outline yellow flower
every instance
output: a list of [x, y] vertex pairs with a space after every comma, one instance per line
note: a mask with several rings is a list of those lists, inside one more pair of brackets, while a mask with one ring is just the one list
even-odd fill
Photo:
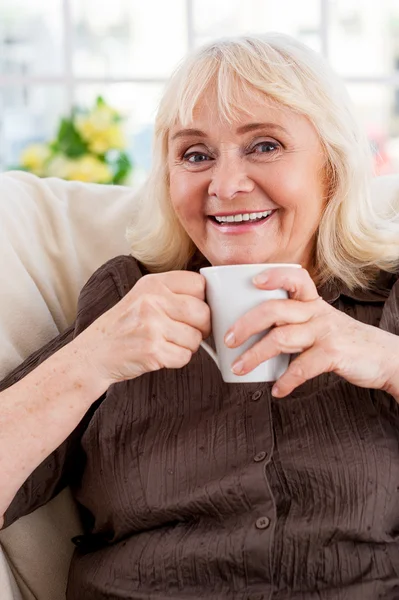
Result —
[[102, 106], [95, 108], [88, 116], [78, 116], [76, 119], [76, 128], [82, 137], [88, 144], [91, 151], [97, 154], [103, 154], [110, 150], [115, 149], [121, 150], [125, 148], [126, 142], [121, 127], [115, 121], [117, 114], [114, 110], [107, 106]]
[[104, 130], [96, 132], [88, 142], [90, 150], [97, 154], [103, 154], [113, 149], [118, 150], [124, 149], [126, 145], [125, 138], [121, 129], [116, 124]]
[[112, 172], [107, 165], [95, 157], [86, 155], [70, 162], [71, 163], [67, 179], [88, 182], [107, 183], [112, 180]]
[[45, 164], [48, 159], [50, 155], [50, 151], [46, 144], [32, 144], [22, 151], [20, 159], [21, 166], [27, 169], [31, 172], [41, 177], [44, 173]]
[[88, 182], [107, 183], [111, 181], [113, 176], [112, 172], [107, 165], [95, 157], [86, 155], [72, 162], [68, 179]]
[[80, 181], [92, 183], [108, 183], [112, 180], [113, 174], [110, 168], [104, 163], [97, 158], [89, 155], [85, 155], [76, 159], [70, 159], [62, 156], [58, 156], [54, 158], [49, 165], [48, 170], [48, 175], [64, 179]]

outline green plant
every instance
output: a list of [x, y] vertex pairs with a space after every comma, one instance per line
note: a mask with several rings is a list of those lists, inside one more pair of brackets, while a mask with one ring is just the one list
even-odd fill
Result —
[[92, 109], [85, 110], [74, 108], [70, 117], [61, 119], [55, 139], [49, 142], [41, 144], [31, 144], [22, 151], [19, 168], [33, 173], [42, 177], [58, 177], [63, 179], [112, 184], [121, 184], [125, 183], [132, 170], [132, 163], [126, 151], [126, 142], [122, 126], [123, 121], [119, 113], [105, 102], [102, 97], [98, 97]]

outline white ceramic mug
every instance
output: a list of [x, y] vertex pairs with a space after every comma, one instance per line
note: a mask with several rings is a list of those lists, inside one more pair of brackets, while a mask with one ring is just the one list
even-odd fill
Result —
[[245, 265], [231, 265], [201, 268], [200, 273], [206, 278], [206, 299], [211, 311], [212, 330], [216, 348], [216, 353], [205, 341], [200, 344], [214, 360], [221, 372], [223, 380], [230, 383], [257, 382], [264, 382], [275, 381], [282, 375], [289, 365], [290, 355], [281, 354], [262, 363], [246, 375], [236, 375], [231, 371], [231, 367], [235, 360], [264, 336], [268, 330], [252, 336], [243, 344], [236, 348], [228, 348], [224, 342], [225, 335], [232, 325], [247, 312], [265, 301], [272, 299], [288, 299], [288, 294], [284, 289], [266, 290], [261, 290], [255, 286], [252, 280], [255, 276], [269, 269], [280, 267], [302, 268], [297, 264], [247, 264]]

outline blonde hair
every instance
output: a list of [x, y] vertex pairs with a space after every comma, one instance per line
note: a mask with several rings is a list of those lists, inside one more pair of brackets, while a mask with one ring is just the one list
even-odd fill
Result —
[[251, 95], [262, 93], [271, 99], [307, 117], [316, 129], [325, 152], [329, 185], [328, 199], [318, 230], [316, 244], [316, 259], [319, 283], [335, 277], [351, 288], [368, 286], [380, 269], [391, 271], [397, 269], [399, 262], [399, 222], [397, 213], [373, 205], [370, 196], [370, 183], [372, 175], [371, 151], [364, 132], [357, 122], [345, 87], [320, 56], [293, 38], [280, 34], [268, 34], [259, 38], [249, 36], [220, 40], [200, 48], [185, 59], [170, 80], [160, 104], [155, 124], [152, 170], [147, 181], [138, 195], [138, 208], [127, 234], [132, 254], [152, 272], [185, 268], [196, 248], [175, 215], [170, 200], [168, 166], [168, 136], [171, 128], [178, 120], [183, 126], [192, 120], [193, 111], [211, 83], [216, 88], [219, 115], [232, 120], [240, 108], [243, 93]]

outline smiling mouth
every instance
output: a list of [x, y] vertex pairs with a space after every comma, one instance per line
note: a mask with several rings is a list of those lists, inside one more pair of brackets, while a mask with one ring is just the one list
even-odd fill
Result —
[[213, 215], [209, 215], [209, 218], [222, 227], [226, 225], [230, 226], [235, 225], [249, 224], [264, 221], [270, 217], [276, 210], [266, 210], [268, 211], [256, 212], [244, 213], [220, 215], [215, 216]]

